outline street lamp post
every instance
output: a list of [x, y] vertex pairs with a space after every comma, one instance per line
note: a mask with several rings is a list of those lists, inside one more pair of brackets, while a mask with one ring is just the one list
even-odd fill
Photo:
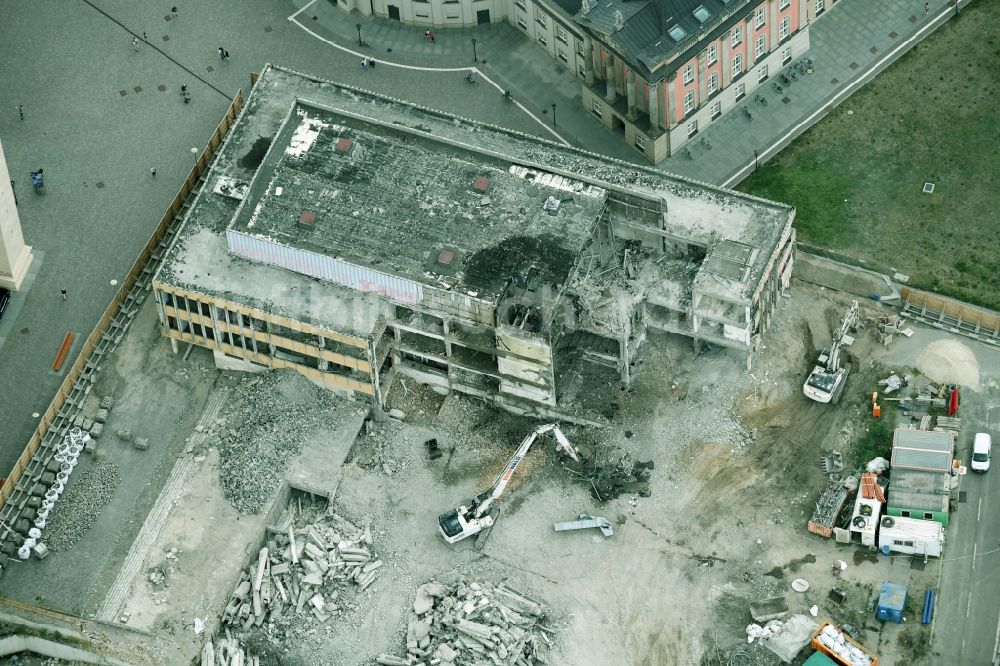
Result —
[[754, 169], [755, 173], [757, 171], [759, 167], [758, 156], [758, 152], [755, 148], [754, 151], [754, 158], [755, 160], [754, 165]]
[[552, 102], [551, 106], [552, 110], [552, 114], [553, 126], [556, 127], [556, 112], [557, 104]]
[[363, 47], [363, 43], [361, 35], [361, 30], [362, 24], [358, 23], [357, 22], [356, 27], [358, 35], [358, 45]]
[[197, 147], [193, 147], [190, 149], [194, 159], [195, 163], [197, 163], [198, 157], [198, 151]]
[[474, 62], [478, 62], [477, 52], [476, 48], [477, 40], [473, 37], [471, 41], [472, 43], [474, 55]]

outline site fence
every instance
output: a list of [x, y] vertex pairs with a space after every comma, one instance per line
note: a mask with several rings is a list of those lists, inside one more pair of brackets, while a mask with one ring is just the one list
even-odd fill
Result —
[[[238, 90], [231, 104], [155, 229], [130, 269], [119, 289], [80, 349], [74, 363], [66, 372], [64, 379], [47, 409], [41, 415], [34, 433], [0, 487], [0, 510], [9, 527], [13, 527], [14, 517], [10, 514], [20, 510], [22, 506], [8, 507], [8, 503], [26, 472], [31, 469], [32, 460], [44, 442], [62, 436], [72, 424], [71, 411], [78, 412], [90, 386], [83, 386], [91, 377], [98, 364], [90, 359], [95, 351], [104, 352], [111, 342], [117, 344], [127, 325], [127, 320], [115, 336], [115, 324], [122, 322], [123, 314], [130, 320], [131, 314], [122, 311], [127, 304], [137, 303], [141, 299], [140, 292], [150, 287], [152, 276], [166, 248], [165, 240], [170, 240], [180, 226], [188, 198], [198, 185], [242, 108], [244, 101], [242, 90]], [[147, 276], [144, 282], [139, 282], [142, 276]], [[73, 409], [63, 409], [68, 405]]]
[[968, 336], [994, 346], [1000, 347], [1000, 313], [928, 292], [903, 287], [901, 291], [902, 309], [912, 318], [926, 324]]

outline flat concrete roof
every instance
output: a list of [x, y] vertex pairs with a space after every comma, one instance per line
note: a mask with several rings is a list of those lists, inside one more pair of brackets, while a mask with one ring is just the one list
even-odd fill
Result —
[[[791, 207], [623, 162], [267, 64], [220, 151], [174, 245], [156, 276], [160, 281], [210, 293], [317, 325], [367, 334], [374, 322], [373, 308], [345, 307], [345, 299], [367, 299], [353, 289], [235, 256], [226, 248], [225, 233], [240, 232], [296, 252], [331, 257], [395, 276], [488, 299], [496, 295], [512, 276], [533, 266], [555, 284], [562, 283], [590, 234], [602, 208], [602, 189], [667, 200], [667, 233], [710, 249], [726, 239], [752, 248], [747, 283], [754, 284], [795, 212]], [[450, 270], [434, 263], [444, 249], [452, 249], [458, 265]], [[311, 231], [299, 227], [300, 214], [316, 213]], [[550, 194], [560, 201], [555, 216], [542, 208]], [[227, 183], [230, 193], [213, 193]]]

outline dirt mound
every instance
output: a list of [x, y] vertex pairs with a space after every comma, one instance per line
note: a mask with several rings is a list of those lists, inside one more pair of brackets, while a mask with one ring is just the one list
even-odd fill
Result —
[[963, 343], [953, 340], [939, 340], [927, 345], [921, 353], [917, 361], [918, 368], [928, 377], [937, 382], [959, 384], [978, 391], [980, 384], [980, 375], [978, 363], [972, 351]]

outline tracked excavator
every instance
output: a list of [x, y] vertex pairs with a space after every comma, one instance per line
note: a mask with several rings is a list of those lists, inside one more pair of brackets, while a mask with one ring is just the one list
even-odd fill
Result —
[[838, 404], [851, 369], [851, 364], [842, 364], [841, 347], [851, 345], [855, 339], [848, 334], [857, 328], [859, 321], [859, 301], [853, 301], [846, 314], [839, 329], [834, 335], [830, 347], [821, 353], [812, 371], [803, 386], [803, 393], [812, 400], [822, 403]]
[[580, 452], [568, 440], [556, 424], [545, 424], [537, 428], [526, 437], [496, 479], [492, 487], [474, 498], [464, 505], [441, 514], [438, 519], [440, 533], [448, 543], [454, 544], [468, 537], [484, 532], [479, 541], [489, 533], [499, 514], [495, 502], [503, 493], [521, 461], [540, 435], [552, 432], [558, 444], [557, 450], [563, 451], [577, 463], [582, 462]]

